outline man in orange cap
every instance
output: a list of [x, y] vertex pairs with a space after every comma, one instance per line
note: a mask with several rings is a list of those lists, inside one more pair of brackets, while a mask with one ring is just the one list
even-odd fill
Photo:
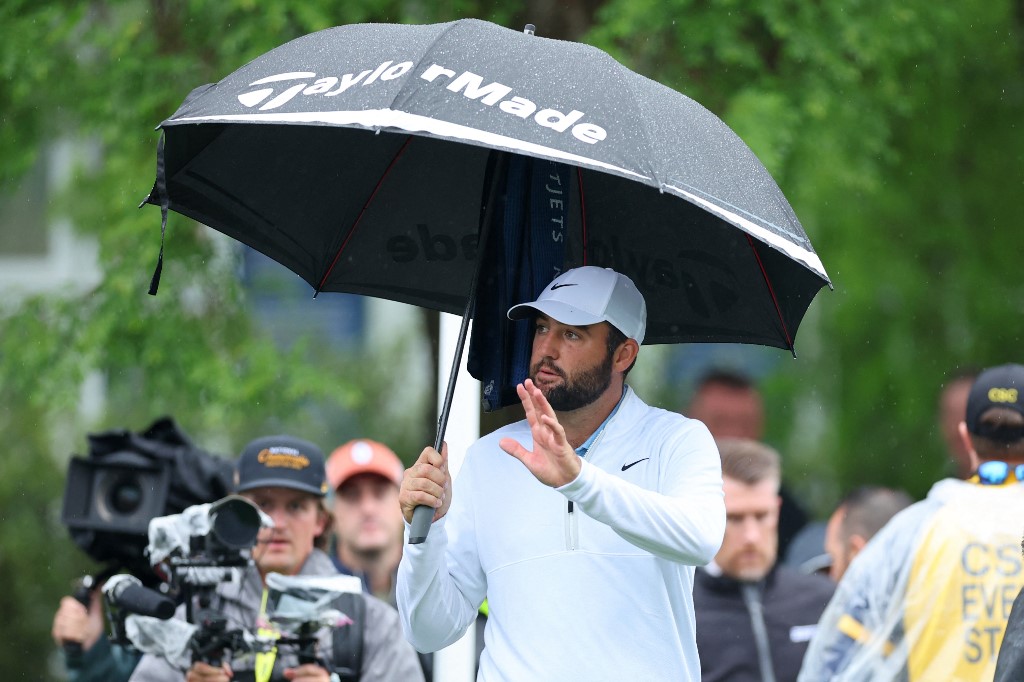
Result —
[[404, 466], [395, 453], [384, 444], [366, 439], [355, 439], [335, 449], [326, 465], [328, 481], [333, 491], [333, 509], [336, 533], [331, 557], [340, 572], [362, 577], [366, 591], [395, 605], [395, 576], [403, 551], [403, 519], [398, 497]]

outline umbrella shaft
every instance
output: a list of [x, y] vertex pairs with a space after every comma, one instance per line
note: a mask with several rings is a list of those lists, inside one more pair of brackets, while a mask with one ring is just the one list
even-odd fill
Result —
[[[469, 326], [475, 307], [478, 285], [483, 259], [478, 259], [474, 273], [457, 341], [456, 349], [449, 375], [447, 387], [438, 420], [438, 425], [434, 447], [440, 453], [453, 400], [457, 377], [461, 363]], [[501, 189], [506, 179], [510, 156], [508, 152], [492, 152], [488, 165], [489, 175], [491, 179], [487, 191], [487, 196], [482, 210], [479, 242], [482, 254], [490, 236], [493, 211]], [[410, 530], [409, 544], [420, 544], [426, 539], [432, 519], [434, 510], [429, 507], [423, 505], [415, 507]]]

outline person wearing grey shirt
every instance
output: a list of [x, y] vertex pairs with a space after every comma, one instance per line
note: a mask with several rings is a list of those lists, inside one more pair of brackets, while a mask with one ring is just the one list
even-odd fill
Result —
[[[273, 436], [257, 439], [245, 447], [236, 467], [237, 492], [253, 502], [274, 521], [274, 527], [261, 530], [253, 555], [254, 565], [246, 569], [239, 580], [218, 584], [211, 606], [230, 623], [242, 625], [252, 631], [268, 627], [262, 614], [267, 573], [304, 576], [330, 576], [338, 574], [328, 555], [313, 546], [316, 539], [327, 530], [329, 517], [322, 501], [327, 489], [323, 455], [314, 444], [288, 436]], [[415, 651], [403, 637], [397, 612], [389, 605], [369, 595], [353, 595], [365, 605], [344, 628], [361, 628], [362, 650], [357, 672], [346, 668], [347, 660], [338, 660], [336, 631], [324, 627], [318, 634], [318, 663], [300, 663], [293, 647], [279, 647], [277, 651], [239, 656], [216, 666], [195, 660], [186, 671], [176, 667], [162, 657], [145, 654], [131, 677], [131, 682], [225, 682], [232, 680], [327, 682], [333, 678], [365, 682], [420, 681], [424, 679]], [[179, 607], [179, 618], [185, 611]]]

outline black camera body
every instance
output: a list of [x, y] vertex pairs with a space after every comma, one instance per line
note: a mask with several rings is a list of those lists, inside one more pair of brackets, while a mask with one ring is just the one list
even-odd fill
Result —
[[88, 435], [89, 451], [87, 457], [75, 456], [70, 460], [64, 493], [61, 520], [75, 544], [94, 560], [109, 566], [109, 573], [126, 570], [151, 588], [160, 582], [144, 553], [148, 542], [148, 524], [151, 519], [180, 512], [191, 505], [213, 502], [229, 494], [232, 485], [233, 463], [197, 448], [170, 417], [155, 420], [145, 431], [112, 430]]
[[138, 535], [146, 535], [149, 520], [164, 513], [170, 479], [169, 467], [163, 462], [157, 462], [134, 451], [121, 451], [98, 458], [75, 457], [71, 459], [68, 472], [69, 484], [65, 487], [61, 521], [68, 528]]
[[155, 461], [134, 451], [119, 451], [100, 458], [73, 457], [70, 461], [60, 520], [68, 530], [74, 542], [95, 561], [128, 571], [152, 586], [156, 579], [144, 556], [149, 519], [165, 514], [171, 475], [167, 462]]

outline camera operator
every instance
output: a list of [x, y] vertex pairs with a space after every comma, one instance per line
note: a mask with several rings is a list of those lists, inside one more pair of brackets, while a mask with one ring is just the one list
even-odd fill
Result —
[[[218, 584], [212, 606], [235, 627], [242, 626], [254, 633], [267, 634], [271, 626], [265, 619], [266, 592], [265, 577], [270, 571], [285, 575], [329, 576], [338, 574], [329, 557], [313, 545], [327, 529], [329, 516], [323, 502], [327, 488], [323, 454], [313, 443], [289, 436], [271, 436], [254, 440], [244, 448], [235, 469], [236, 492], [252, 501], [272, 519], [275, 527], [262, 529], [253, 552], [254, 566], [247, 567], [237, 581]], [[171, 666], [165, 659], [150, 654], [144, 655], [131, 678], [132, 682], [226, 682], [230, 680], [328, 682], [333, 671], [312, 663], [300, 664], [295, 653], [284, 646], [268, 652], [239, 656], [218, 666], [195, 661], [185, 674]], [[365, 619], [356, 618], [342, 629], [361, 628], [362, 652], [358, 679], [362, 682], [423, 679], [415, 652], [403, 637], [396, 610], [370, 595], [356, 595], [365, 602]], [[335, 629], [323, 629], [319, 634], [320, 660], [335, 663]], [[178, 617], [184, 617], [184, 608], [179, 608]]]
[[[125, 682], [130, 676], [139, 659], [138, 654], [132, 650], [110, 642], [105, 633], [101, 593], [99, 588], [83, 591], [83, 597], [89, 601], [88, 607], [79, 600], [78, 595], [63, 597], [53, 619], [52, 635], [56, 644], [64, 649], [68, 682]], [[73, 646], [74, 650], [69, 650], [68, 644]]]

